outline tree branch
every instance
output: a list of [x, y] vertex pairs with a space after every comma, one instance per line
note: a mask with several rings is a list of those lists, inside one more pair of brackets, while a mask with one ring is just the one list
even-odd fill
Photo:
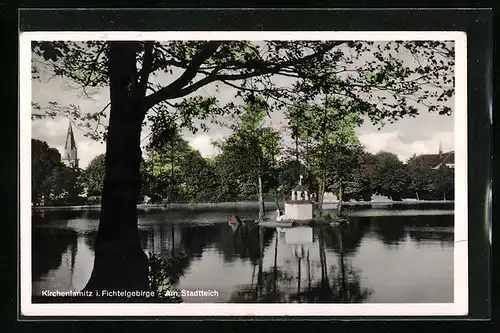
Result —
[[147, 85], [153, 61], [153, 43], [151, 42], [146, 42], [144, 48], [144, 53], [142, 67], [140, 71], [140, 76], [138, 88], [142, 96], [146, 95], [145, 94], [147, 89]]
[[205, 44], [197, 55], [193, 57], [193, 58], [184, 72], [179, 78], [167, 86], [148, 96], [145, 103], [146, 107], [146, 110], [150, 108], [156, 104], [166, 99], [176, 98], [170, 96], [175, 96], [175, 91], [179, 91], [195, 77], [201, 65], [209, 58], [215, 53], [221, 44], [221, 42], [209, 42]]
[[276, 74], [286, 67], [299, 65], [311, 60], [324, 54], [333, 48], [345, 42], [339, 41], [331, 44], [316, 52], [298, 59], [289, 60], [267, 67], [254, 67], [252, 71], [244, 73], [234, 74], [225, 74], [217, 75], [217, 68], [204, 78], [194, 83], [187, 87], [184, 87], [200, 72], [199, 70], [202, 63], [213, 55], [221, 42], [214, 42], [208, 43], [204, 49], [193, 59], [184, 73], [174, 82], [146, 98], [146, 110], [163, 100], [179, 98], [190, 94], [203, 86], [215, 81], [231, 81], [242, 80], [257, 76], [269, 74]]

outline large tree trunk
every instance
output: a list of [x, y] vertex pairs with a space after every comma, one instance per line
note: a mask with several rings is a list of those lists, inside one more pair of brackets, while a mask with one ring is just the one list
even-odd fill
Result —
[[95, 247], [95, 257], [93, 270], [89, 281], [85, 289], [97, 291], [102, 289], [115, 290], [148, 290], [148, 266], [147, 257], [141, 246], [137, 223], [137, 205], [140, 193], [141, 178], [140, 173], [141, 154], [140, 143], [141, 128], [145, 113], [142, 104], [144, 95], [134, 93], [134, 86], [137, 82], [136, 53], [135, 44], [128, 42], [115, 42], [110, 44], [108, 69], [109, 67], [111, 109], [107, 136], [105, 174], [102, 196], [100, 220]]
[[318, 203], [317, 210], [319, 215], [321, 216], [325, 191], [326, 191], [326, 184], [327, 162], [326, 150], [327, 136], [326, 129], [328, 98], [325, 94], [325, 105], [323, 115], [322, 133], [323, 131], [322, 140], [322, 163], [323, 161], [322, 169], [322, 173], [321, 180], [319, 186]]
[[174, 162], [175, 155], [174, 157], [175, 149], [175, 138], [172, 138], [171, 147], [171, 173], [170, 190], [169, 201], [170, 203], [174, 203], [174, 188], [175, 180], [174, 182], [175, 177], [174, 173], [175, 161]]
[[276, 208], [277, 210], [281, 210], [279, 202], [278, 192], [275, 188], [273, 191], [275, 203], [276, 204]]
[[337, 212], [340, 213], [342, 212], [343, 208], [343, 194], [342, 187], [340, 187], [338, 194], [338, 199]]
[[295, 136], [295, 146], [296, 164], [296, 173], [297, 181], [300, 177], [300, 172], [301, 174], [300, 167], [299, 149], [298, 144], [298, 136], [299, 135]]
[[317, 212], [320, 216], [322, 213], [325, 190], [325, 180], [323, 179], [321, 179], [319, 186], [318, 194], [317, 211]]
[[262, 179], [260, 175], [258, 177], [258, 191], [259, 209], [259, 219], [261, 222], [264, 218], [264, 213], [265, 209], [264, 205], [263, 194]]
[[306, 140], [305, 163], [305, 176], [306, 180], [308, 180], [309, 174], [309, 133], [307, 132]]

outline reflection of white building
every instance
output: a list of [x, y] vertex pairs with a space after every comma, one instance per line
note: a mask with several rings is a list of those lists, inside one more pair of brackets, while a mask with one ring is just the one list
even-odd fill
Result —
[[313, 229], [310, 227], [295, 227], [293, 228], [286, 228], [282, 229], [285, 235], [285, 244], [301, 245], [308, 244], [313, 244]]
[[303, 258], [305, 254], [309, 251], [309, 245], [314, 244], [314, 235], [312, 227], [295, 227], [293, 228], [276, 228], [282, 238], [284, 238], [284, 243], [290, 247], [294, 256], [299, 258]]

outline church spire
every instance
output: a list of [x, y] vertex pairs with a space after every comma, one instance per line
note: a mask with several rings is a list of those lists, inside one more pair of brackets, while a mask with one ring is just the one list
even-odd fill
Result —
[[443, 152], [442, 149], [442, 143], [440, 140], [439, 147], [439, 158], [442, 159]]
[[78, 160], [76, 143], [75, 141], [73, 132], [71, 122], [69, 122], [69, 125], [66, 138], [65, 149], [64, 160], [67, 161], [67, 162], [69, 166], [74, 168], [78, 168]]

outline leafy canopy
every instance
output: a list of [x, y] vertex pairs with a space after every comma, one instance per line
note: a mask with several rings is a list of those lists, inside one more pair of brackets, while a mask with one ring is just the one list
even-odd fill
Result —
[[[247, 97], [256, 94], [264, 97], [273, 105], [271, 110], [317, 99], [317, 95], [326, 94], [342, 99], [354, 109], [369, 117], [373, 123], [380, 124], [406, 116], [416, 116], [421, 109], [450, 115], [451, 109], [446, 101], [454, 95], [454, 43], [445, 41], [260, 41], [129, 41], [128, 46], [136, 55], [136, 81], [130, 88], [130, 93], [142, 98], [143, 112], [154, 110], [153, 114], [167, 105], [178, 112], [180, 124], [194, 129], [193, 119], [207, 120], [212, 117], [240, 112], [233, 101], [220, 106], [217, 98], [191, 95], [207, 85], [214, 85], [217, 91], [221, 85], [235, 88], [236, 97]], [[33, 43], [33, 77], [37, 78], [41, 70], [69, 79], [84, 89], [107, 86], [109, 82], [107, 62], [110, 55], [109, 50], [115, 42], [104, 41], [71, 42], [52, 41]], [[61, 106], [55, 103], [45, 106], [34, 104], [33, 118], [63, 114], [78, 120], [82, 126], [87, 126], [90, 137], [103, 138], [107, 127], [101, 119], [106, 116], [105, 110], [81, 111], [77, 105]], [[287, 78], [288, 84], [276, 84], [275, 77]]]

